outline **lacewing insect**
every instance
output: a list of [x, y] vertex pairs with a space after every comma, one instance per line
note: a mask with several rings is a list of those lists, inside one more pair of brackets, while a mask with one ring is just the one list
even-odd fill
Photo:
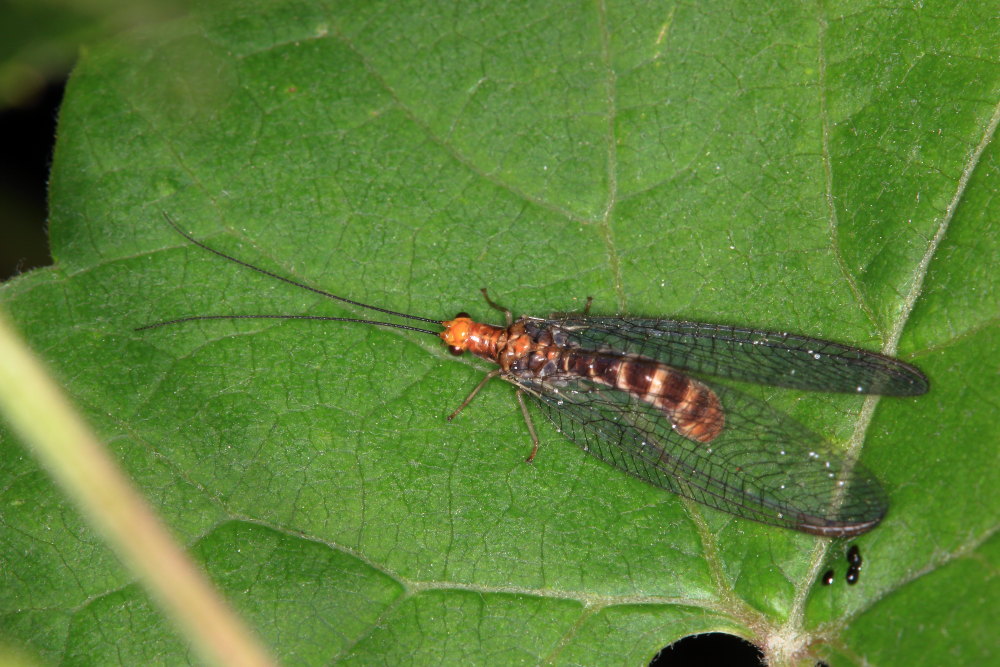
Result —
[[914, 397], [928, 391], [928, 380], [919, 369], [895, 359], [842, 344], [796, 335], [729, 326], [658, 319], [590, 316], [589, 303], [583, 313], [512, 319], [511, 312], [495, 304], [482, 289], [488, 305], [505, 313], [506, 327], [477, 323], [464, 313], [443, 321], [393, 311], [344, 298], [282, 276], [229, 255], [195, 239], [164, 215], [177, 232], [199, 248], [269, 277], [355, 307], [443, 327], [441, 332], [398, 323], [344, 317], [257, 314], [192, 315], [142, 326], [141, 330], [199, 320], [295, 319], [359, 323], [408, 330], [440, 337], [454, 355], [469, 352], [496, 365], [447, 419], [452, 420], [490, 379], [498, 377], [512, 383], [534, 446], [527, 461], [534, 459], [539, 443], [524, 397], [530, 396], [559, 432], [599, 459], [646, 482], [739, 517], [824, 537], [853, 537], [874, 528], [887, 512], [887, 498], [877, 479], [862, 466], [836, 453], [821, 436], [779, 411], [718, 381], [724, 379], [817, 391]]

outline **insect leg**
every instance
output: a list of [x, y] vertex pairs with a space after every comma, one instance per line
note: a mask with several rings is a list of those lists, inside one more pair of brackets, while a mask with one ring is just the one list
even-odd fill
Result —
[[465, 399], [454, 412], [447, 417], [447, 421], [451, 421], [466, 407], [485, 384], [490, 380], [500, 375], [501, 370], [497, 369], [487, 374], [482, 380]]
[[499, 305], [491, 300], [488, 295], [486, 288], [481, 288], [482, 293], [489, 306], [504, 313], [505, 314], [507, 326], [509, 327], [513, 324], [513, 320], [511, 311], [502, 306]]
[[593, 297], [592, 296], [588, 296], [586, 302], [585, 307], [583, 311], [583, 316], [589, 315], [589, 312], [593, 301]]
[[533, 421], [531, 417], [524, 399], [524, 390], [517, 389], [516, 396], [518, 401], [533, 444], [532, 451], [526, 460], [527, 464], [532, 462], [539, 448], [539, 441], [533, 425]]

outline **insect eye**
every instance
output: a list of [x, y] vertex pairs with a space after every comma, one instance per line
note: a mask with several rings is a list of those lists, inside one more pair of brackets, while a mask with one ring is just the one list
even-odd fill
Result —
[[[449, 353], [457, 357], [463, 355], [464, 349], [460, 347], [456, 346], [448, 346]], [[457, 316], [461, 318], [461, 315]]]
[[462, 318], [466, 318], [466, 319], [470, 318], [470, 314], [463, 312], [459, 312], [455, 317], [455, 319]]

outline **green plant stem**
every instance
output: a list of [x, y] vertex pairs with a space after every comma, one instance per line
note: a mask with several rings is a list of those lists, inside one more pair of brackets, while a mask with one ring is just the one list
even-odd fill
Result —
[[246, 626], [223, 601], [204, 574], [171, 537], [167, 529], [129, 481], [39, 361], [0, 314], [0, 411], [94, 527], [101, 531], [113, 549], [151, 593], [204, 660], [217, 665], [269, 665], [275, 663]]

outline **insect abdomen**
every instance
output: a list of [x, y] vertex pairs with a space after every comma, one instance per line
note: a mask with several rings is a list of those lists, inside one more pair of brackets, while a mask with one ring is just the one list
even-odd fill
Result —
[[718, 396], [706, 385], [665, 364], [640, 357], [610, 355], [585, 351], [563, 351], [559, 365], [564, 372], [591, 378], [595, 382], [627, 392], [637, 399], [660, 408], [668, 418], [678, 433], [692, 440], [707, 443], [719, 435], [725, 424], [724, 411]]

